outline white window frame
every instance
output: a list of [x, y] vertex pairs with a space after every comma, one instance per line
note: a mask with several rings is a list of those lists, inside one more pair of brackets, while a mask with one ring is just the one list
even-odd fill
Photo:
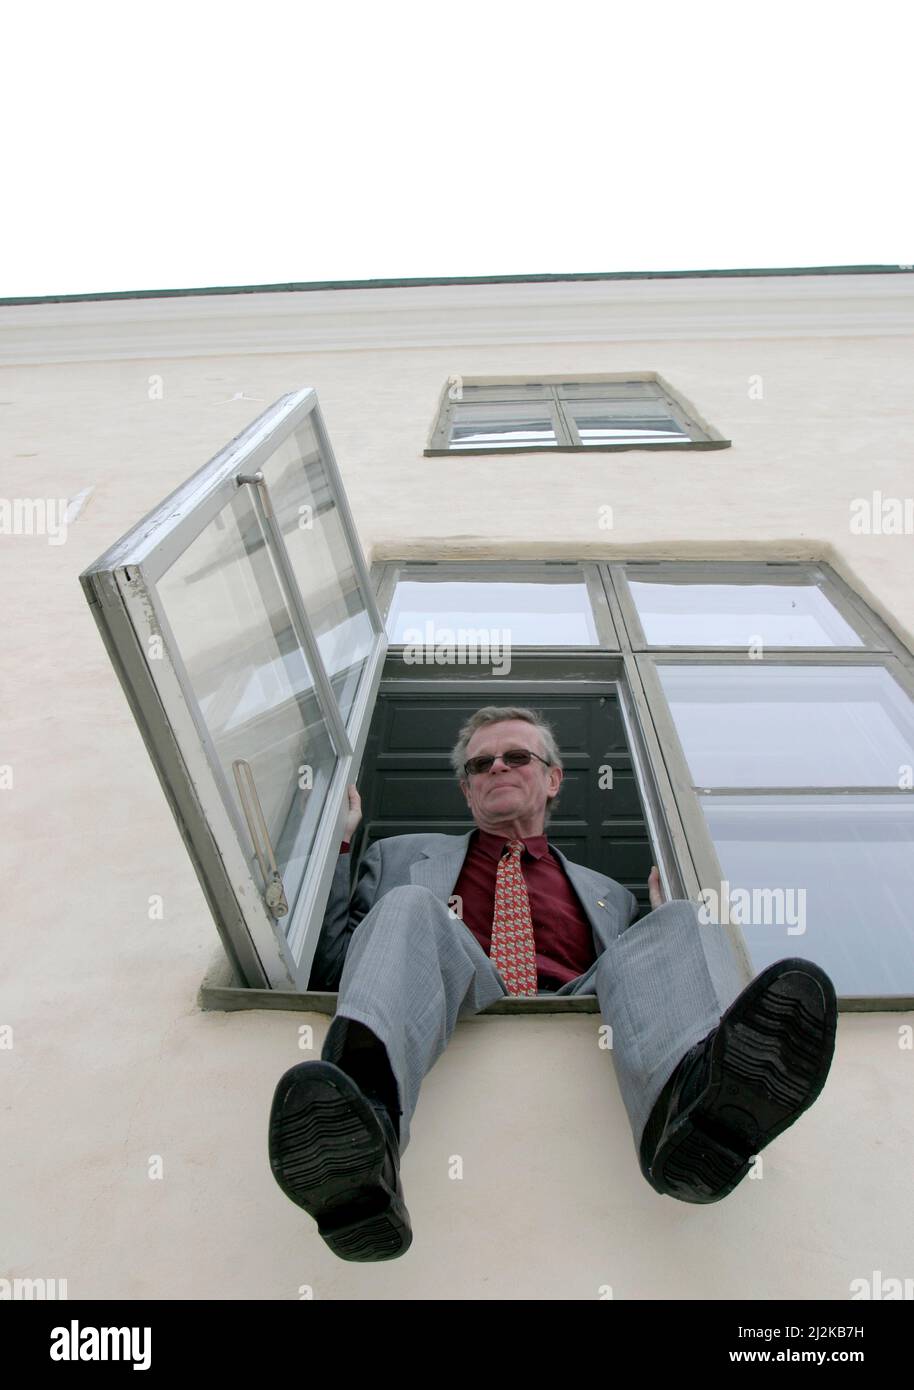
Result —
[[[306, 991], [348, 811], [348, 785], [356, 780], [387, 647], [386, 635], [314, 388], [304, 388], [282, 397], [80, 575], [80, 580], [191, 857], [235, 974], [250, 988]], [[301, 886], [290, 915], [278, 918], [268, 909], [265, 884], [252, 855], [254, 836], [216, 755], [190, 680], [157, 593], [157, 581], [217, 515], [230, 505], [240, 486], [250, 488], [263, 539], [275, 565], [292, 625], [314, 680], [314, 692], [336, 753], [334, 771]], [[374, 635], [348, 720], [344, 722], [291, 561], [275, 517], [260, 467], [309, 418], [317, 440], [327, 480]], [[152, 639], [161, 639], [162, 657], [151, 661]]]

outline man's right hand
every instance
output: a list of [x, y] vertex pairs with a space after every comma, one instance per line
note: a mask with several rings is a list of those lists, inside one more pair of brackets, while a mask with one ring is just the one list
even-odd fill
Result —
[[653, 866], [648, 881], [648, 889], [651, 909], [654, 910], [665, 904], [666, 900], [657, 866]]
[[345, 821], [343, 838], [346, 842], [350, 842], [362, 818], [361, 799], [355, 783], [348, 786], [349, 810]]

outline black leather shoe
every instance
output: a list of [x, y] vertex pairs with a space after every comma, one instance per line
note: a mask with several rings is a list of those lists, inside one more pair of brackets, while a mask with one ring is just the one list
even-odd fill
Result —
[[686, 1054], [664, 1088], [645, 1128], [640, 1151], [642, 1173], [658, 1192], [692, 1203], [711, 1203], [730, 1193], [749, 1171], [752, 1157], [788, 1128], [820, 1095], [832, 1061], [837, 1023], [837, 1001], [831, 980], [817, 964], [796, 957], [775, 962], [757, 976], [724, 1013], [717, 1027]]
[[282, 1075], [274, 1094], [269, 1123], [269, 1154], [272, 1173], [283, 1192], [317, 1221], [320, 1236], [337, 1257], [351, 1261], [381, 1261], [404, 1255], [413, 1239], [399, 1174], [400, 1155], [397, 1134], [385, 1104], [366, 1097], [352, 1078], [337, 1066], [321, 1059], [298, 1064]]

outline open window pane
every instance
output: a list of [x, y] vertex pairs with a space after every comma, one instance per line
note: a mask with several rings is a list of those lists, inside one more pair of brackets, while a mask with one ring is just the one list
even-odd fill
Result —
[[[241, 490], [158, 580], [158, 595], [221, 767], [228, 796], [235, 803], [239, 822], [244, 814], [233, 765], [238, 758], [249, 763], [290, 909], [282, 923], [291, 921], [314, 835], [329, 790], [337, 757], [317, 699], [312, 674], [294, 631], [274, 566], [248, 493]], [[249, 841], [251, 872], [257, 877], [258, 865], [253, 844]]]
[[689, 768], [693, 784], [698, 787], [902, 787], [905, 770], [914, 764], [914, 702], [882, 665], [770, 665], [680, 664], [658, 662], [657, 670]]
[[700, 797], [728, 889], [714, 888], [719, 900], [728, 894], [730, 918], [741, 926], [756, 972], [789, 955], [812, 959], [827, 970], [839, 994], [851, 996], [914, 995], [914, 796]]
[[246, 986], [306, 989], [348, 810], [347, 786], [357, 777], [386, 646], [380, 616], [313, 389], [306, 388], [282, 397], [79, 576], [181, 831], [227, 951]]
[[466, 580], [410, 579], [397, 582], [387, 619], [387, 631], [390, 643], [445, 643], [451, 633], [458, 642], [460, 632], [498, 634], [498, 640], [515, 645], [597, 645], [599, 640], [586, 582], [474, 582]]
[[360, 681], [366, 672], [376, 638], [339, 512], [332, 498], [326, 464], [313, 417], [309, 415], [290, 438], [264, 463], [263, 470], [282, 535], [315, 632], [323, 662], [329, 676], [344, 720], [349, 723]]
[[659, 646], [719, 646], [804, 647], [863, 646], [862, 640], [815, 583], [788, 584], [680, 583], [627, 579], [648, 644]]

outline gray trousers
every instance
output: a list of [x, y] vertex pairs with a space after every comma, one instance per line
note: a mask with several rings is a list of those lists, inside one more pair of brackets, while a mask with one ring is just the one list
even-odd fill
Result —
[[[426, 886], [406, 885], [392, 889], [366, 914], [351, 938], [340, 981], [337, 1008], [322, 1049], [321, 1058], [338, 1064], [343, 1054], [349, 1019], [357, 1020], [382, 1040], [397, 1084], [400, 1108], [399, 1133], [401, 1153], [406, 1147], [422, 1080], [448, 1045], [458, 1018], [477, 1013], [509, 993], [502, 976], [464, 923]], [[604, 1022], [611, 1026], [611, 1054], [621, 1094], [630, 1120], [636, 1152], [654, 1102], [684, 1053], [712, 1030], [739, 989], [732, 974], [721, 999], [711, 977], [697, 926], [697, 909], [687, 900], [675, 900], [647, 914], [611, 942], [586, 972], [553, 993], [596, 995]]]

